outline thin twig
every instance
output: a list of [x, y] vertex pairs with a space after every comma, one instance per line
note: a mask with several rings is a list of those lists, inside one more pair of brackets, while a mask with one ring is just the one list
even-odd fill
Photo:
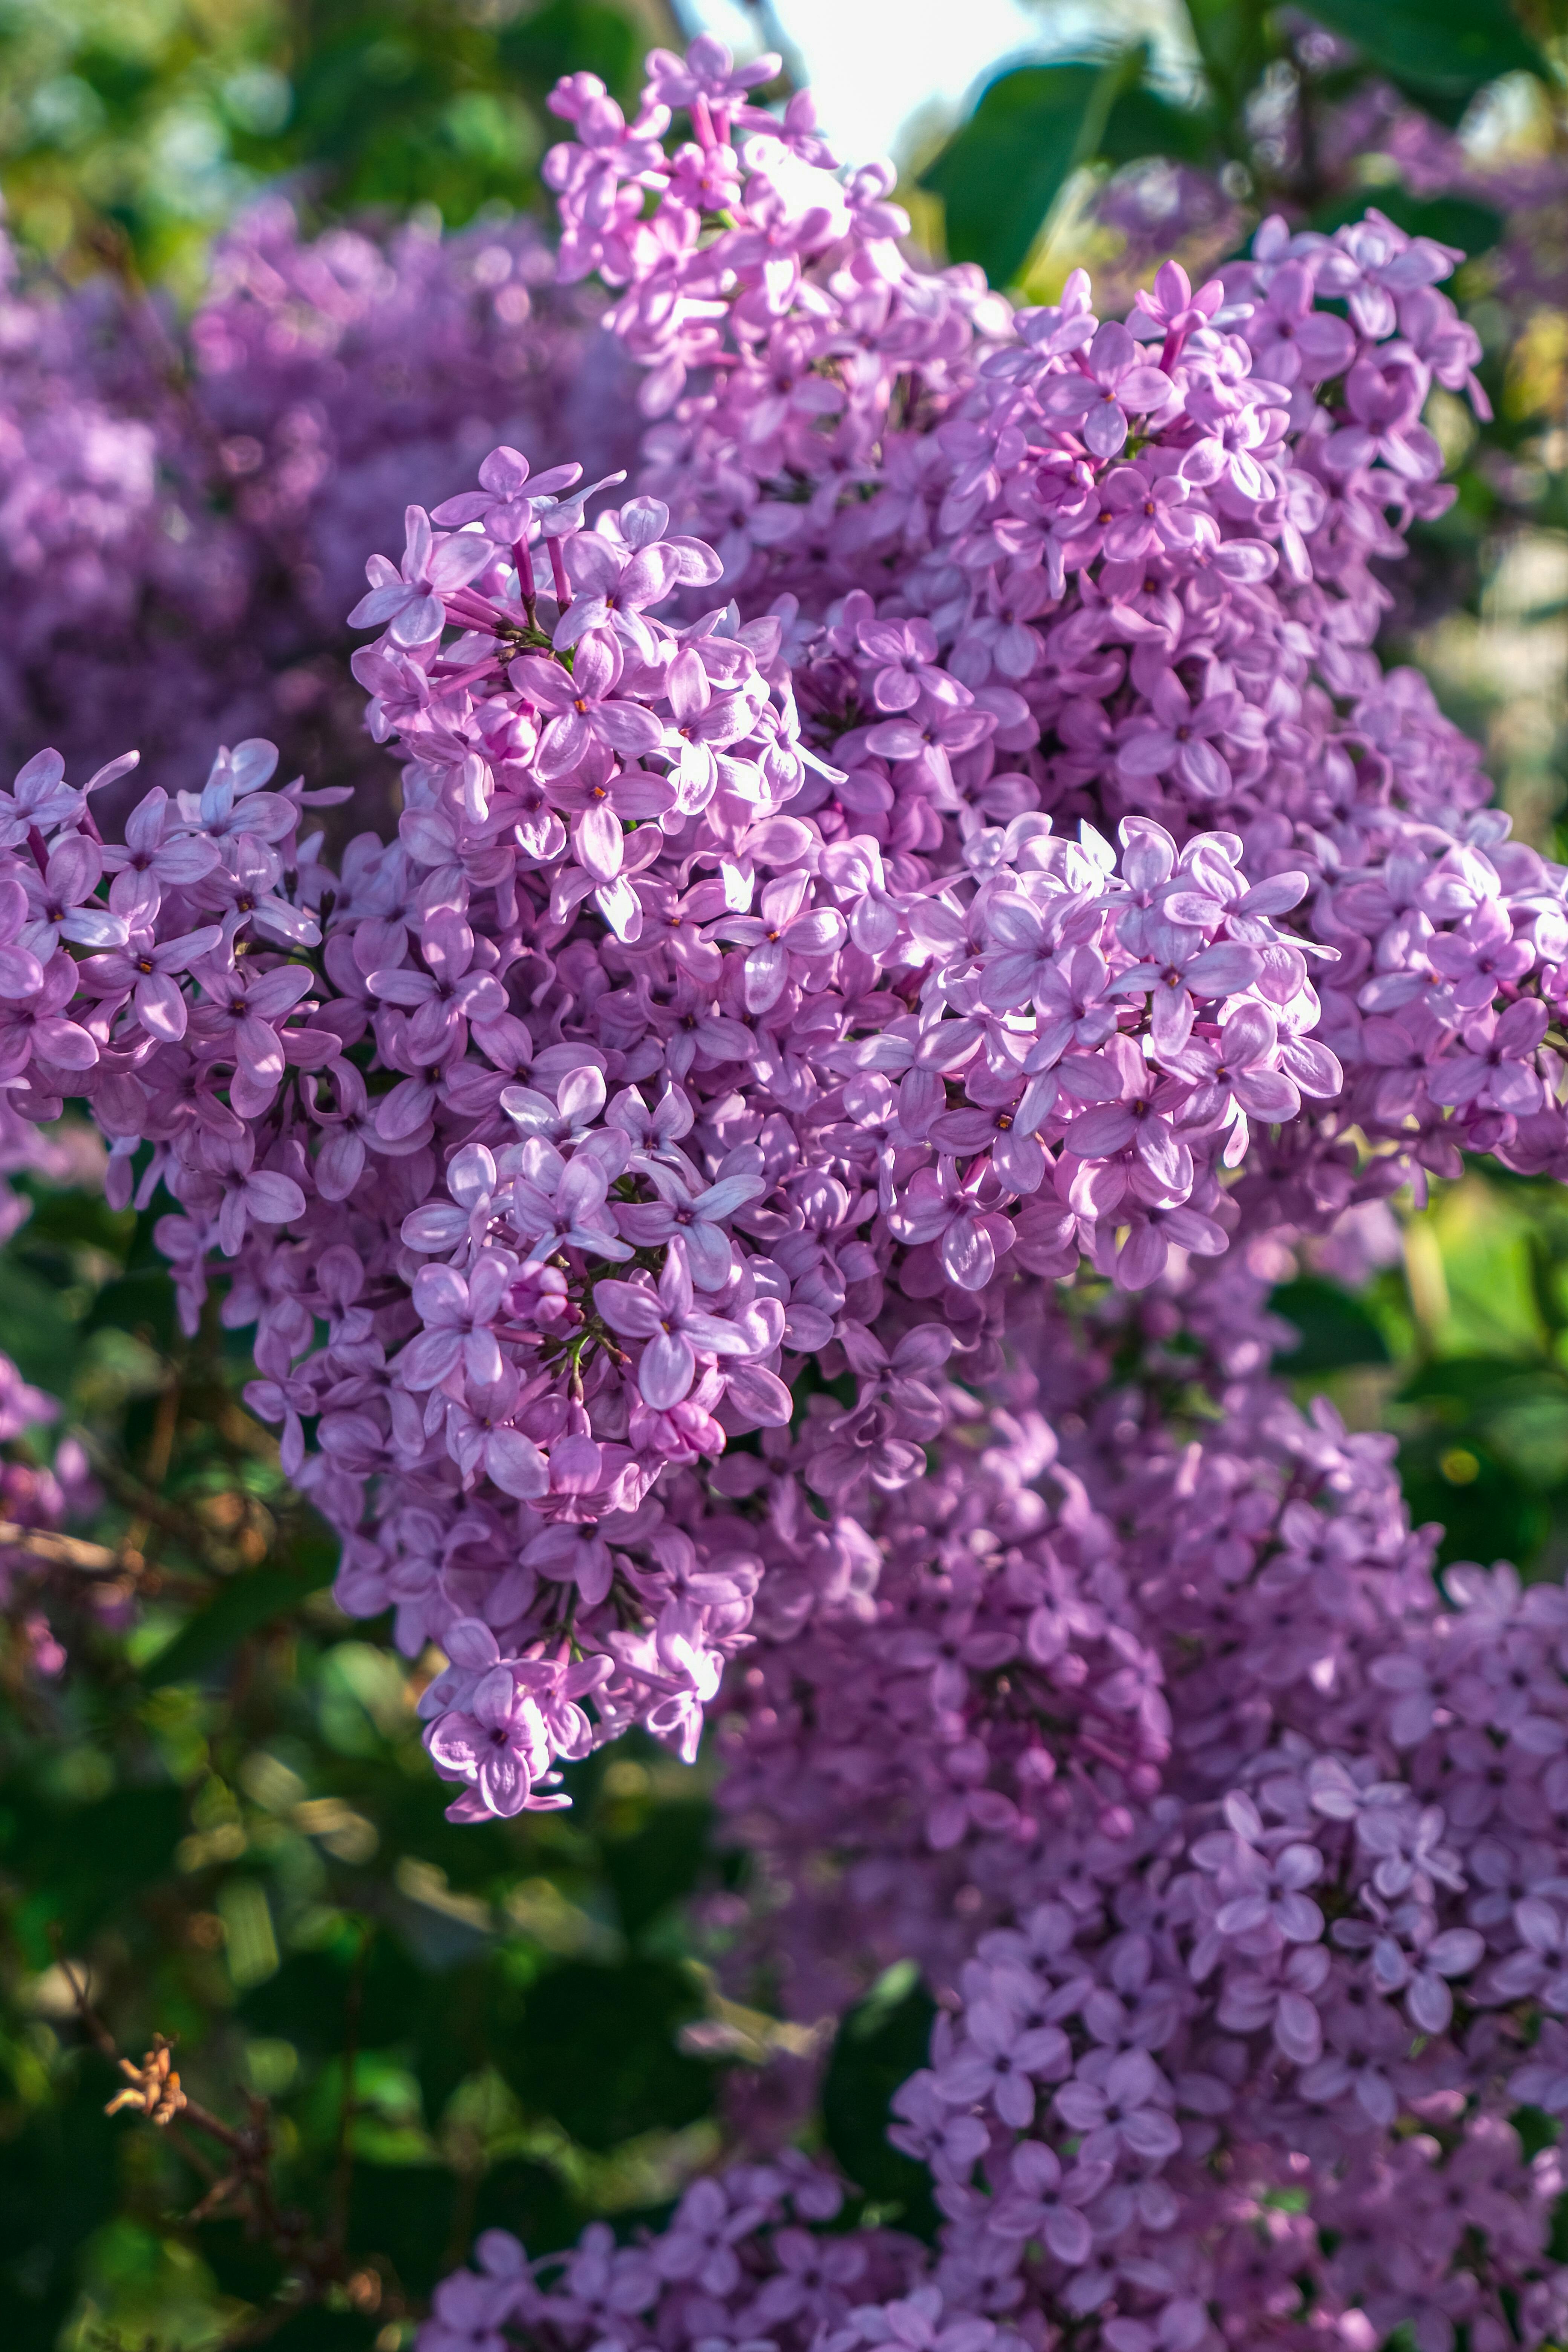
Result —
[[[345, 2246], [352, 2172], [353, 2080], [357, 2051], [363, 1974], [373, 1930], [366, 1931], [350, 1994], [345, 2021], [345, 2086], [331, 2224], [320, 2236], [311, 2235], [305, 2213], [279, 2204], [270, 2173], [275, 2150], [268, 2101], [248, 2094], [249, 2119], [245, 2126], [232, 2126], [189, 2097], [173, 2063], [173, 2044], [160, 2033], [140, 2065], [126, 2058], [61, 1949], [58, 1929], [51, 1937], [84, 2029], [98, 2050], [127, 2077], [126, 2085], [108, 2103], [107, 2113], [133, 2110], [178, 2139], [182, 2154], [208, 2185], [182, 2222], [187, 2229], [207, 2220], [230, 2202], [242, 2202], [253, 2228], [287, 2266], [288, 2275], [274, 2303], [244, 2317], [222, 2338], [221, 2352], [244, 2352], [267, 2341], [300, 2310], [321, 2302], [331, 2287], [374, 2284], [375, 2305], [389, 2318], [405, 2317], [409, 2306], [400, 2291], [385, 2292], [383, 2273], [372, 2263], [351, 2274]], [[208, 2136], [226, 2151], [221, 2168], [188, 2137], [191, 2130]]]
[[[178, 1423], [181, 1388], [178, 1377], [170, 1377], [159, 1395], [153, 1433], [147, 1451], [145, 1475], [150, 1490], [161, 1487], [168, 1475]], [[144, 1550], [149, 1531], [154, 1523], [146, 1510], [141, 1510], [126, 1536], [127, 1545]]]
[[0, 1547], [19, 1549], [47, 1563], [72, 1568], [91, 1575], [142, 1574], [146, 1563], [141, 1550], [128, 1544], [114, 1549], [47, 1529], [0, 1520]]
[[79, 1425], [71, 1431], [86, 1450], [95, 1474], [124, 1502], [142, 1517], [179, 1538], [188, 1547], [200, 1553], [209, 1532], [189, 1513], [177, 1505], [165, 1502], [107, 1453], [91, 1432]]

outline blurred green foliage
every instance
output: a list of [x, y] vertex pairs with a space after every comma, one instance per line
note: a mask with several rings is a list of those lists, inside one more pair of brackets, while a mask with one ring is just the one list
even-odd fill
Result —
[[1441, 1560], [1515, 1561], [1528, 1578], [1561, 1580], [1568, 1570], [1568, 1195], [1555, 1182], [1513, 1178], [1489, 1163], [1436, 1193], [1428, 1209], [1402, 1220], [1399, 1255], [1356, 1295], [1311, 1275], [1275, 1292], [1273, 1308], [1300, 1333], [1300, 1344], [1276, 1360], [1302, 1399], [1327, 1391], [1356, 1426], [1382, 1426], [1398, 1436], [1401, 1481], [1415, 1523], [1442, 1523]]
[[[1279, 206], [1322, 227], [1355, 179], [1356, 158], [1331, 164], [1310, 134], [1314, 113], [1352, 95], [1370, 69], [1387, 77], [1407, 99], [1447, 126], [1458, 123], [1479, 93], [1510, 74], [1531, 76], [1543, 96], [1555, 95], [1562, 79], [1552, 57], [1503, 0], [1316, 0], [1310, 9], [1277, 8], [1265, 0], [1182, 0], [1182, 29], [1194, 71], [1190, 89], [1178, 92], [1159, 78], [1149, 42], [1119, 47], [1090, 37], [1080, 58], [1010, 67], [984, 88], [974, 110], [922, 172], [921, 184], [943, 199], [950, 257], [981, 263], [995, 284], [1017, 284], [1052, 205], [1072, 173], [1162, 158], [1224, 172], [1228, 192], [1255, 216]], [[1352, 46], [1316, 67], [1307, 65], [1298, 38], [1307, 16]], [[1439, 236], [1433, 205], [1422, 205], [1392, 180], [1392, 205], [1421, 214], [1403, 225]], [[1278, 133], [1285, 98], [1301, 107], [1302, 137], [1286, 142]], [[1480, 251], [1473, 213], [1466, 249]], [[1362, 183], [1355, 213], [1364, 208], [1371, 184]]]
[[[139, 1599], [126, 1630], [132, 1575], [87, 1577], [79, 1608], [56, 1619], [72, 1663], [55, 1682], [7, 1662], [0, 1723], [0, 2342], [11, 2352], [153, 2343], [163, 2352], [240, 2340], [264, 2317], [282, 2351], [403, 2343], [436, 2278], [459, 2260], [477, 2227], [505, 2224], [539, 2252], [571, 2240], [590, 2217], [658, 2211], [714, 2152], [723, 2034], [687, 2045], [716, 2003], [682, 1906], [696, 1887], [721, 1885], [701, 1776], [633, 1741], [574, 1770], [572, 1811], [456, 1828], [419, 1743], [415, 1701], [426, 1675], [386, 1646], [389, 1626], [352, 1626], [329, 1598], [336, 1549], [284, 1484], [271, 1437], [243, 1411], [246, 1348], [212, 1321], [189, 1343], [168, 1328], [166, 1279], [148, 1278], [151, 1216], [116, 1215], [94, 1193], [35, 1188], [35, 1213], [0, 1256], [0, 1344], [56, 1392], [104, 1468], [105, 1503], [92, 1531], [108, 1553], [134, 1552]], [[302, 2215], [303, 2243], [342, 2248], [326, 2294], [290, 2315], [278, 2250], [248, 2239], [231, 2210], [184, 2225], [206, 2184], [189, 2154], [201, 2139], [101, 2112], [119, 2078], [82, 2030], [64, 1961], [132, 2057], [166, 2033], [188, 2094], [234, 2126], [265, 2099], [278, 2197]]]
[[[720, 2000], [690, 1898], [734, 1885], [739, 1864], [716, 1847], [703, 1780], [643, 1743], [623, 1743], [574, 1771], [572, 1811], [457, 1829], [418, 1742], [415, 1701], [432, 1662], [408, 1664], [387, 1645], [388, 1627], [351, 1625], [331, 1604], [332, 1545], [282, 1480], [272, 1438], [244, 1412], [245, 1346], [210, 1319], [191, 1342], [172, 1330], [145, 1216], [110, 1213], [94, 1192], [33, 1186], [34, 1213], [0, 1255], [0, 1339], [32, 1377], [54, 1383], [102, 1468], [106, 1496], [92, 1535], [141, 1567], [83, 1580], [79, 1606], [55, 1620], [71, 1664], [52, 1682], [9, 1664], [0, 1725], [0, 2341], [23, 2352], [239, 2347], [261, 2326], [289, 2352], [355, 2346], [401, 2352], [434, 2284], [482, 2226], [510, 2227], [537, 2252], [567, 2242], [590, 2218], [653, 2221], [721, 2147], [721, 2074], [783, 2043], [766, 2015]], [[1560, 1188], [1475, 1171], [1396, 1229], [1400, 1253], [1358, 1293], [1310, 1270], [1274, 1297], [1301, 1341], [1278, 1360], [1303, 1399], [1326, 1390], [1355, 1425], [1393, 1427], [1414, 1516], [1447, 1523], [1444, 1559], [1514, 1557], [1529, 1575], [1561, 1575], [1568, 1557], [1568, 1206]], [[930, 2234], [936, 2222], [924, 2174], [885, 2141], [892, 2092], [923, 2059], [933, 2010], [908, 1967], [891, 1969], [838, 2030], [813, 2133], [862, 2193], [848, 2210]], [[289, 2263], [228, 2210], [186, 2220], [208, 2184], [185, 2137], [102, 2112], [118, 2079], [79, 2018], [71, 1978], [132, 2057], [167, 2033], [188, 2093], [232, 2124], [264, 2116], [275, 2188], [317, 2261], [320, 2292], [296, 2307]]]
[[889, 1969], [865, 1999], [847, 2012], [837, 2032], [824, 2076], [821, 2101], [824, 2139], [843, 2174], [863, 2192], [862, 2220], [885, 2220], [933, 2243], [940, 2220], [927, 2168], [888, 2143], [894, 2093], [928, 2062], [936, 2007], [912, 1963], [904, 1961]]
[[112, 259], [187, 288], [196, 283], [208, 238], [250, 194], [282, 176], [314, 215], [432, 205], [452, 226], [487, 206], [517, 207], [537, 200], [539, 158], [560, 131], [542, 102], [562, 72], [596, 71], [619, 99], [634, 98], [648, 42], [677, 37], [664, 0], [0, 0], [0, 180], [15, 227], [26, 242], [74, 273]]

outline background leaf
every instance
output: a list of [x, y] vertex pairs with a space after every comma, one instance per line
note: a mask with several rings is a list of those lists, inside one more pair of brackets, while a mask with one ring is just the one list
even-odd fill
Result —
[[583, 2147], [601, 2151], [658, 2126], [679, 2128], [709, 2113], [714, 2096], [715, 2069], [710, 2063], [685, 2056], [676, 2045], [680, 2026], [700, 2011], [700, 1997], [685, 1971], [668, 1962], [644, 1960], [612, 1968], [575, 1962], [551, 1971], [527, 1994], [518, 2042], [501, 2055], [503, 2069], [531, 2106], [552, 2117]]
[[891, 2146], [887, 2139], [894, 2093], [928, 2060], [936, 2005], [913, 1967], [902, 1962], [887, 1972], [867, 1999], [848, 2011], [837, 2029], [823, 2086], [822, 2113], [826, 2142], [845, 2175], [889, 2221], [931, 2242], [939, 2223], [926, 2168]]
[[1000, 77], [986, 88], [968, 121], [921, 174], [921, 185], [943, 199], [948, 254], [952, 260], [978, 262], [996, 286], [1014, 282], [1053, 203], [1074, 166], [1093, 150], [1110, 94], [1105, 66], [1069, 64], [1023, 67]]
[[1313, 0], [1312, 16], [1355, 44], [1371, 58], [1414, 89], [1468, 96], [1498, 78], [1514, 71], [1545, 72], [1545, 61], [1502, 0]]
[[1282, 1349], [1276, 1357], [1276, 1369], [1287, 1378], [1304, 1378], [1354, 1365], [1386, 1363], [1390, 1350], [1380, 1328], [1362, 1302], [1335, 1285], [1308, 1276], [1274, 1290], [1269, 1310], [1289, 1321], [1300, 1335], [1300, 1345]]

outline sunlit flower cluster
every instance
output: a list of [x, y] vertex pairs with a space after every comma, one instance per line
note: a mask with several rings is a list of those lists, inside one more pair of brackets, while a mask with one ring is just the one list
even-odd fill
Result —
[[1100, 317], [1081, 271], [1051, 307], [1011, 313], [973, 270], [918, 268], [885, 171], [839, 172], [802, 96], [776, 121], [715, 40], [654, 59], [635, 122], [585, 74], [557, 89], [563, 276], [597, 275], [647, 424], [632, 493], [501, 441], [368, 563], [353, 669], [402, 779], [395, 834], [360, 833], [330, 859], [310, 791], [254, 738], [220, 752], [203, 790], [152, 790], [105, 841], [92, 808], [124, 761], [79, 785], [44, 751], [0, 803], [0, 1076], [22, 1120], [85, 1100], [110, 1144], [110, 1199], [153, 1206], [185, 1315], [255, 1332], [251, 1408], [279, 1431], [284, 1467], [343, 1538], [339, 1601], [447, 1662], [420, 1697], [426, 1748], [463, 1821], [564, 1803], [559, 1765], [638, 1724], [689, 1759], [716, 1712], [726, 1817], [759, 1863], [750, 1915], [719, 1923], [806, 2021], [914, 1958], [942, 2004], [930, 2061], [896, 2096], [895, 2141], [931, 2168], [944, 2231], [932, 2252], [879, 2231], [821, 2235], [841, 2192], [792, 2156], [696, 2184], [662, 2237], [535, 2263], [497, 2234], [438, 2294], [426, 2352], [520, 2345], [969, 2352], [1075, 2335], [1120, 2352], [1411, 2332], [1420, 2352], [1561, 2340], [1555, 2156], [1523, 2156], [1511, 2109], [1568, 2110], [1564, 1612], [1503, 1568], [1435, 1575], [1381, 1441], [1293, 1409], [1271, 1380], [1268, 1292], [1303, 1242], [1478, 1152], [1525, 1171], [1564, 1172], [1565, 874], [1510, 837], [1470, 747], [1413, 674], [1378, 668], [1379, 566], [1449, 499], [1423, 411], [1433, 384], [1475, 399], [1476, 341], [1440, 288], [1458, 257], [1373, 214], [1329, 237], [1265, 222], [1248, 258], [1198, 289], [1168, 263], [1126, 320]]

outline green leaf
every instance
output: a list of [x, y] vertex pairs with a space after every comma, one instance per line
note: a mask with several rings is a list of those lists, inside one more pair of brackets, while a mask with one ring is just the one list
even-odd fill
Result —
[[1479, 1405], [1495, 1406], [1542, 1394], [1563, 1394], [1563, 1375], [1552, 1367], [1523, 1364], [1513, 1359], [1478, 1354], [1437, 1359], [1414, 1371], [1400, 1389], [1401, 1401], [1423, 1402], [1449, 1400], [1469, 1410]]
[[222, 2293], [258, 2305], [270, 2299], [287, 2273], [278, 2252], [259, 2242], [241, 2220], [226, 2216], [202, 2224], [199, 2243], [200, 2252]]
[[626, 1936], [636, 1937], [666, 1906], [691, 1892], [706, 1858], [712, 1808], [700, 1800], [672, 1801], [657, 1808], [645, 1826], [630, 1836], [605, 1842], [604, 1867], [616, 1895]]
[[171, 1870], [174, 1848], [186, 1826], [186, 1801], [179, 1788], [155, 1785], [118, 1789], [94, 1803], [66, 1809], [31, 1804], [23, 1811], [23, 1837], [7, 1851], [7, 1865], [33, 1890], [18, 1926], [31, 1968], [47, 1968], [52, 1957], [47, 1930], [58, 1925], [68, 1948], [79, 1948], [81, 1937]]
[[289, 2318], [266, 2341], [279, 2352], [369, 2352], [379, 2332], [376, 2318], [347, 2311], [330, 2310], [319, 2305], [310, 2305]]
[[26, 1381], [58, 1397], [68, 1393], [78, 1347], [78, 1331], [62, 1308], [59, 1295], [18, 1265], [12, 1254], [0, 1267], [0, 1349], [12, 1358]]
[[342, 2051], [358, 1991], [357, 2035], [362, 2048], [390, 2045], [426, 2030], [437, 2015], [430, 1979], [389, 1937], [377, 1936], [362, 1962], [359, 1936], [349, 1933], [335, 1949], [291, 1954], [274, 1976], [246, 1992], [237, 2013], [250, 2033], [289, 2041], [303, 2052], [323, 2056]]
[[574, 2243], [589, 2215], [580, 2209], [557, 2174], [527, 2158], [508, 2158], [492, 2166], [480, 2183], [474, 2211], [474, 2235], [489, 2228], [503, 2228], [518, 2237], [534, 2254], [549, 2252]]
[[1546, 74], [1545, 61], [1500, 0], [1312, 0], [1310, 14], [1325, 26], [1354, 42], [1369, 58], [1416, 90], [1463, 99], [1505, 74], [1520, 70]]
[[1559, 1264], [1542, 1232], [1533, 1229], [1528, 1235], [1531, 1278], [1536, 1307], [1545, 1331], [1554, 1338], [1568, 1328], [1568, 1316], [1564, 1312], [1558, 1279]]
[[1270, 1301], [1270, 1310], [1290, 1323], [1301, 1335], [1300, 1347], [1281, 1349], [1275, 1360], [1276, 1369], [1289, 1379], [1320, 1374], [1353, 1365], [1387, 1362], [1390, 1354], [1384, 1336], [1365, 1307], [1355, 1298], [1326, 1281], [1307, 1276], [1276, 1290]]
[[656, 2127], [679, 2128], [710, 2111], [718, 2070], [682, 2053], [676, 2044], [680, 2026], [697, 2014], [701, 2005], [689, 1975], [673, 1963], [642, 1959], [615, 1968], [574, 1962], [552, 1970], [528, 1990], [517, 2047], [498, 2055], [503, 2070], [534, 2112], [551, 2116], [584, 2147], [605, 2152], [622, 2140]]
[[1485, 1565], [1505, 1557], [1527, 1570], [1549, 1533], [1552, 1514], [1544, 1499], [1523, 1486], [1516, 1472], [1468, 1431], [1457, 1438], [1451, 1430], [1406, 1441], [1399, 1449], [1397, 1466], [1413, 1524], [1436, 1522], [1445, 1529], [1437, 1555], [1440, 1564], [1474, 1560]]
[[18, 1238], [30, 1242], [43, 1241], [62, 1244], [85, 1243], [121, 1261], [137, 1226], [134, 1212], [111, 1210], [102, 1194], [52, 1188], [35, 1177], [19, 1179], [16, 1187], [30, 1200], [33, 1208]]
[[595, 0], [547, 0], [547, 5], [504, 26], [497, 40], [498, 55], [507, 72], [537, 89], [549, 90], [561, 77], [584, 69], [597, 74], [614, 96], [631, 110], [641, 82], [644, 42], [639, 26], [626, 13]]
[[1187, 14], [1205, 72], [1226, 115], [1238, 118], [1243, 101], [1258, 79], [1268, 58], [1261, 0], [1187, 0]]
[[5, 2352], [54, 2352], [78, 2291], [78, 2260], [83, 2248], [113, 2211], [117, 2187], [116, 2126], [101, 2113], [107, 2092], [97, 2070], [88, 2081], [85, 2071], [68, 2099], [31, 2117], [16, 2134], [0, 2138], [0, 2304], [4, 2307]]
[[174, 1286], [166, 1269], [145, 1267], [108, 1281], [94, 1300], [82, 1328], [89, 1333], [102, 1328], [115, 1328], [142, 1336], [163, 1355], [171, 1351], [174, 1339], [176, 1299]]
[[1099, 158], [1117, 166], [1160, 155], [1196, 163], [1211, 157], [1215, 144], [1215, 125], [1211, 116], [1198, 110], [1177, 106], [1142, 82], [1121, 91], [1110, 106], [1098, 148]]
[[887, 2137], [893, 2095], [910, 2075], [928, 2063], [935, 2005], [912, 1964], [901, 1963], [889, 1969], [868, 1997], [847, 2013], [838, 2029], [823, 2084], [822, 2111], [826, 2141], [847, 2178], [900, 2227], [930, 2242], [935, 2239], [938, 2219], [927, 2168], [891, 2146]]
[[142, 1679], [151, 1689], [202, 1679], [222, 1664], [245, 1638], [297, 1607], [329, 1582], [336, 1568], [328, 1546], [316, 1542], [301, 1543], [298, 1555], [289, 1564], [242, 1571], [228, 1579], [147, 1668]]
[[921, 176], [921, 184], [943, 199], [949, 257], [980, 263], [994, 286], [1015, 281], [1054, 202], [1071, 171], [1094, 153], [1113, 92], [1106, 88], [1106, 67], [1079, 62], [1023, 67], [1001, 76], [985, 89], [970, 118]]
[[455, 2174], [443, 2166], [371, 2164], [360, 2159], [352, 2177], [348, 2240], [357, 2253], [378, 2252], [390, 2258], [405, 2288], [424, 2300], [449, 2267], [457, 2181]]
[[[1561, 2135], [1561, 2126], [1558, 2118], [1537, 2107], [1527, 2105], [1513, 2110], [1509, 2119], [1521, 2142], [1527, 2161], [1531, 2160], [1545, 2149], [1557, 2144]], [[1561, 2255], [1553, 2250], [1553, 2260], [1568, 2259], [1568, 2249]], [[1554, 2210], [1553, 2234], [1557, 2227]]]

